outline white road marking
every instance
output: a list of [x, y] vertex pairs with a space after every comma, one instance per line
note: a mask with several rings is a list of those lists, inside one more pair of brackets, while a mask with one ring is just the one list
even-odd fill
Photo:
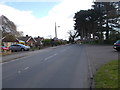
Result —
[[18, 74], [22, 73], [20, 72], [22, 71], [18, 71]]
[[66, 51], [71, 47], [64, 49], [60, 51], [61, 53]]
[[24, 71], [29, 69], [31, 67], [27, 67], [22, 70], [20, 70], [19, 69], [18, 74], [20, 74]]
[[44, 61], [45, 61], [57, 55], [57, 53], [54, 54], [44, 59]]
[[29, 69], [29, 67], [27, 67], [23, 70], [25, 70]]

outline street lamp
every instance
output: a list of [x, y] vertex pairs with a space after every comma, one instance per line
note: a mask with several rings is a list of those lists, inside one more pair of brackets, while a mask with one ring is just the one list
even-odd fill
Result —
[[57, 38], [57, 27], [61, 27], [60, 26], [56, 26], [56, 21], [55, 23], [55, 38]]

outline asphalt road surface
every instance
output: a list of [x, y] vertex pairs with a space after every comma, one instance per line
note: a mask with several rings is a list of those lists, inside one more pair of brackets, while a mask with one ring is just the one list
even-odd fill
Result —
[[11, 61], [7, 62], [2, 65], [2, 84], [3, 88], [90, 88], [90, 83], [91, 85], [90, 79], [91, 75], [90, 64], [89, 58], [86, 52], [88, 52], [87, 51], [84, 45], [72, 44], [74, 45], [67, 45], [56, 47], [45, 49], [37, 53], [32, 54], [28, 56]]

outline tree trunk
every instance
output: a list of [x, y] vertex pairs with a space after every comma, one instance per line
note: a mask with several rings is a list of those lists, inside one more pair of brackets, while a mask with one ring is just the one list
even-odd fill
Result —
[[109, 29], [108, 20], [107, 18], [106, 25], [106, 40], [110, 39], [109, 38]]

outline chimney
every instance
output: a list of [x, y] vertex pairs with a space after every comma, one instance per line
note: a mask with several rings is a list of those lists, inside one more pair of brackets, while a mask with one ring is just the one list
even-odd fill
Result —
[[28, 35], [25, 36], [28, 37]]

